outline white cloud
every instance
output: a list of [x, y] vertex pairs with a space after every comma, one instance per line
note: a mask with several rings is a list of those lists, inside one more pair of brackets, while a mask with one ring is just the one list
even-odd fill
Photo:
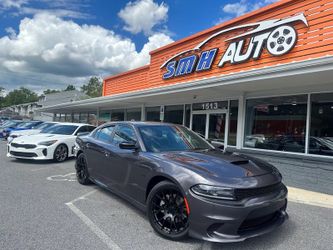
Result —
[[253, 2], [248, 0], [241, 0], [238, 2], [230, 3], [223, 6], [222, 8], [223, 12], [224, 12], [227, 14], [238, 17], [246, 13], [260, 8], [266, 5], [279, 1], [280, 0], [258, 0]]
[[153, 32], [153, 28], [157, 25], [162, 23], [166, 21], [168, 17], [168, 11], [169, 7], [163, 2], [159, 5], [152, 0], [138, 0], [134, 2], [130, 2], [117, 14], [125, 23], [124, 29], [134, 34], [139, 34], [137, 33], [143, 32], [147, 35], [151, 35]]
[[143, 47], [141, 51], [137, 51], [134, 43], [129, 39], [120, 36], [111, 31], [99, 26], [89, 25], [79, 25], [72, 21], [64, 20], [58, 17], [47, 14], [39, 14], [31, 18], [25, 18], [21, 21], [18, 32], [15, 36], [4, 36], [0, 38], [0, 73], [2, 77], [1, 83], [12, 88], [16, 87], [10, 84], [22, 84], [23, 82], [12, 80], [16, 77], [22, 76], [25, 82], [37, 86], [36, 80], [45, 79], [45, 85], [50, 86], [52, 82], [54, 83], [67, 81], [67, 83], [80, 80], [91, 75], [108, 75], [118, 73], [126, 70], [135, 68], [149, 63], [149, 51], [157, 48], [172, 42], [171, 38], [164, 34], [155, 34], [149, 37], [147, 42]]
[[[33, 15], [43, 13], [54, 15], [60, 17], [64, 17], [78, 19], [85, 19], [93, 17], [89, 14], [84, 12], [83, 9], [89, 7], [88, 2], [91, 0], [86, 0], [82, 1], [78, 0], [0, 0], [0, 13], [3, 12], [9, 13], [14, 16], [22, 16]], [[38, 3], [39, 8], [33, 7], [34, 3]]]
[[1, 0], [0, 3], [0, 7], [5, 9], [12, 8], [19, 8], [23, 5], [28, 3], [30, 1], [28, 0]]

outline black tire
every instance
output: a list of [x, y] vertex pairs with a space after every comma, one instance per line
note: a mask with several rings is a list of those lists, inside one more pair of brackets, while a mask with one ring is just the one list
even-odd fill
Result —
[[68, 157], [68, 149], [66, 145], [65, 144], [61, 144], [57, 146], [54, 152], [54, 153], [53, 157], [54, 161], [58, 162], [62, 162], [66, 160]]
[[92, 183], [89, 178], [89, 175], [87, 166], [87, 162], [84, 154], [82, 153], [77, 156], [75, 166], [76, 172], [76, 176], [79, 183], [83, 185], [88, 185]]
[[153, 187], [148, 196], [147, 201], [147, 213], [150, 223], [153, 228], [157, 233], [165, 238], [176, 241], [184, 239], [188, 236], [189, 224], [189, 217], [184, 198], [184, 196], [177, 186], [173, 183], [168, 181], [162, 181]]

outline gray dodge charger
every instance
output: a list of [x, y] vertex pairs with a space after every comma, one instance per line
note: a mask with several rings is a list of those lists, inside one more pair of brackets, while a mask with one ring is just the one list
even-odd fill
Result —
[[84, 185], [92, 182], [105, 188], [120, 196], [147, 213], [151, 225], [158, 234], [171, 240], [180, 240], [187, 236], [214, 242], [236, 242], [267, 233], [273, 230], [284, 222], [288, 216], [286, 212], [287, 202], [287, 189], [278, 170], [270, 164], [252, 157], [224, 152], [215, 148], [195, 133], [183, 126], [162, 123], [140, 122], [116, 122], [102, 125], [87, 136], [78, 137], [76, 143], [76, 170], [78, 182]]

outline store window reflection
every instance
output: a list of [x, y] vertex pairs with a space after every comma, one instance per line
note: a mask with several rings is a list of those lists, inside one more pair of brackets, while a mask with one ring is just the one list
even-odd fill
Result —
[[333, 156], [333, 92], [328, 94], [315, 94], [311, 95], [311, 120], [310, 131], [309, 152], [310, 154], [327, 155]]
[[158, 106], [156, 107], [146, 107], [146, 121], [153, 121], [160, 122], [160, 107]]
[[305, 132], [306, 124], [307, 102], [307, 95], [299, 95], [295, 96], [277, 97], [258, 99], [252, 99], [247, 101], [244, 147], [258, 148], [270, 150], [286, 151], [305, 153]]
[[238, 112], [238, 100], [232, 100], [230, 101], [229, 114], [229, 126], [228, 141], [228, 145], [232, 146], [236, 146], [237, 130]]
[[184, 105], [173, 105], [169, 106], [165, 106], [164, 115], [164, 122], [172, 123], [177, 124], [183, 124], [183, 123]]

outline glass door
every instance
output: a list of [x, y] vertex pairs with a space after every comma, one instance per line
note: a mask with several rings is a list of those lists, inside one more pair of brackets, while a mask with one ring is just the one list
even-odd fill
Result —
[[197, 112], [192, 114], [192, 130], [211, 142], [215, 146], [223, 149], [226, 141], [226, 129], [227, 120], [226, 122], [227, 115], [226, 117], [226, 112], [220, 111], [222, 112], [214, 111]]
[[206, 115], [208, 114], [193, 114], [192, 119], [192, 130], [200, 135], [204, 138], [205, 138], [206, 132]]
[[208, 137], [207, 139], [215, 146], [220, 148], [224, 148], [225, 139], [226, 131], [225, 133], [226, 127], [226, 114], [224, 113], [210, 113], [209, 115], [208, 113], [209, 119], [208, 124]]

